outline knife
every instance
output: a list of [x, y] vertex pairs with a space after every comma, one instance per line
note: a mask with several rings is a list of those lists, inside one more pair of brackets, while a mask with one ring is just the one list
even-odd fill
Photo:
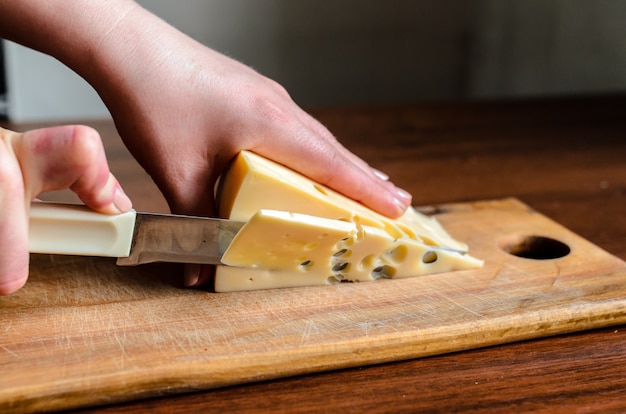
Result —
[[33, 202], [30, 207], [29, 220], [29, 252], [36, 253], [112, 257], [118, 257], [117, 264], [123, 266], [129, 266], [155, 262], [195, 263], [200, 264], [220, 264], [223, 255], [234, 237], [245, 223], [241, 221], [179, 215], [144, 213], [133, 210], [117, 215], [108, 215], [96, 212], [84, 206], [69, 204], [42, 202]]

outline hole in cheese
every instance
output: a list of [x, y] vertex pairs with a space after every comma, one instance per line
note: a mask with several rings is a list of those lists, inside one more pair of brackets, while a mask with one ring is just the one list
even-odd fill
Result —
[[397, 264], [401, 263], [405, 261], [408, 255], [408, 248], [404, 245], [400, 245], [389, 251], [385, 252], [385, 258], [393, 263]]
[[395, 225], [390, 222], [385, 222], [384, 225], [384, 229], [391, 237], [395, 239], [399, 239], [403, 237], [404, 235], [402, 231]]
[[345, 246], [350, 246], [354, 244], [355, 242], [354, 238], [345, 238], [341, 240], [341, 244], [343, 244]]
[[436, 260], [437, 262], [438, 257], [437, 253], [431, 250], [425, 253], [422, 258], [422, 262], [427, 264], [434, 263]]
[[342, 249], [333, 254], [333, 257], [337, 258], [340, 257], [347, 258], [351, 256], [352, 252], [348, 249], [344, 249], [346, 248]]
[[332, 271], [336, 273], [345, 272], [343, 271], [347, 272], [349, 270], [350, 264], [349, 262], [340, 262], [338, 263], [337, 263], [332, 267]]
[[341, 282], [342, 280], [342, 279], [336, 276], [329, 276], [326, 280], [327, 284], [337, 284]]
[[328, 195], [328, 193], [325, 188], [317, 184], [314, 184], [314, 187], [316, 191], [326, 196]]
[[419, 239], [415, 232], [407, 226], [403, 224], [399, 223], [397, 225], [400, 230], [404, 233], [410, 238], [414, 240], [418, 240]]
[[394, 267], [386, 265], [376, 267], [371, 273], [372, 278], [376, 279], [381, 278], [393, 278], [396, 272], [396, 270]]
[[299, 266], [300, 270], [305, 271], [306, 271], [310, 270], [313, 266], [313, 261], [311, 260], [304, 260]]
[[438, 244], [436, 242], [429, 238], [422, 235], [421, 234], [420, 238], [423, 243], [427, 245], [434, 246], [438, 246]]
[[360, 261], [360, 262], [358, 266], [359, 271], [361, 271], [369, 269], [373, 267], [375, 262], [377, 258], [377, 255], [371, 254], [366, 256]]

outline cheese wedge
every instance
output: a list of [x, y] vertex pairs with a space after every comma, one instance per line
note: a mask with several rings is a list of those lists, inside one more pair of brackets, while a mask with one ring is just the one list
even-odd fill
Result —
[[215, 291], [222, 292], [328, 284], [349, 281], [355, 282], [375, 280], [381, 278], [398, 278], [480, 267], [483, 262], [466, 254], [467, 246], [451, 237], [435, 218], [423, 215], [411, 208], [399, 219], [393, 220], [381, 215], [346, 197], [287, 168], [253, 153], [244, 151], [238, 155], [220, 181], [217, 194], [219, 216], [228, 218], [247, 221], [223, 257], [223, 262], [229, 266], [217, 266], [215, 278]]

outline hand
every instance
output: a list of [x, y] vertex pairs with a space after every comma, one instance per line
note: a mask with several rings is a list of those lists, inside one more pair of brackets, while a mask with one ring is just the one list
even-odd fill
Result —
[[388, 216], [397, 217], [405, 211], [411, 200], [410, 195], [396, 187], [341, 145], [327, 129], [297, 106], [281, 86], [244, 65], [202, 45], [138, 7], [131, 8], [115, 22], [115, 28], [99, 39], [98, 47], [88, 61], [75, 64], [79, 71], [86, 62], [88, 67], [81, 72], [99, 92], [112, 114], [121, 136], [133, 154], [150, 174], [164, 194], [174, 212], [192, 214], [211, 214], [213, 210], [213, 185], [226, 164], [239, 150], [250, 150], [285, 165], [358, 201]]
[[[327, 129], [297, 106], [280, 85], [245, 66], [198, 43], [141, 9], [131, 9], [99, 44], [94, 64], [83, 74], [98, 91], [112, 114], [119, 132], [130, 151], [152, 177], [165, 196], [172, 211], [179, 214], [214, 215], [214, 183], [230, 160], [241, 150], [250, 150], [293, 169], [352, 198], [385, 215], [395, 217], [401, 215], [411, 203], [411, 196], [394, 185], [341, 145]], [[199, 285], [209, 278], [208, 272], [187, 272], [186, 285]]]
[[[394, 185], [341, 145], [328, 130], [297, 106], [282, 87], [245, 66], [202, 45], [175, 29], [129, 0], [69, 0], [59, 3], [42, 0], [0, 1], [0, 34], [56, 57], [80, 74], [96, 89], [111, 112], [121, 136], [132, 153], [151, 176], [164, 194], [173, 212], [208, 216], [214, 213], [213, 187], [217, 178], [232, 157], [241, 150], [250, 150], [287, 166], [387, 216], [398, 217], [410, 205], [411, 196]], [[189, 277], [186, 284], [196, 284], [197, 278]]]
[[14, 292], [21, 288], [27, 280], [29, 259], [28, 242], [28, 219], [30, 204], [33, 199], [43, 192], [68, 188], [74, 191], [85, 204], [95, 210], [108, 214], [115, 214], [131, 209], [131, 202], [109, 170], [99, 135], [90, 128], [82, 126], [65, 126], [35, 130], [24, 133], [18, 133], [0, 128], [0, 295], [6, 295]]
[[[411, 196], [396, 187], [341, 145], [327, 129], [296, 105], [281, 86], [243, 65], [187, 39], [181, 39], [182, 45], [170, 46], [176, 52], [149, 71], [141, 71], [141, 77], [128, 82], [116, 82], [116, 86], [102, 93], [123, 139], [133, 154], [150, 174], [165, 195], [173, 212], [210, 215], [214, 212], [213, 187], [217, 178], [229, 161], [241, 150], [250, 150], [287, 166], [356, 200], [388, 216], [398, 216], [405, 211], [411, 200]], [[142, 63], [150, 58], [140, 57]]]

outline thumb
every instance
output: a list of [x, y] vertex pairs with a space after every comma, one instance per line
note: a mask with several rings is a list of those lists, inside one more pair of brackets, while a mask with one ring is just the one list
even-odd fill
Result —
[[20, 289], [26, 282], [28, 275], [29, 256], [28, 245], [28, 215], [31, 200], [43, 192], [71, 188], [86, 205], [100, 212], [112, 214], [123, 212], [131, 208], [131, 202], [109, 170], [101, 140], [96, 131], [85, 126], [66, 126], [41, 129], [20, 134], [0, 128], [0, 295], [8, 295]]
[[15, 152], [21, 166], [24, 179], [25, 196], [27, 203], [43, 192], [70, 188], [89, 207], [102, 213], [115, 214], [129, 210], [133, 205], [122, 189], [115, 177], [110, 173], [100, 135], [94, 129], [84, 126], [62, 126], [35, 130], [24, 133], [15, 144]]

